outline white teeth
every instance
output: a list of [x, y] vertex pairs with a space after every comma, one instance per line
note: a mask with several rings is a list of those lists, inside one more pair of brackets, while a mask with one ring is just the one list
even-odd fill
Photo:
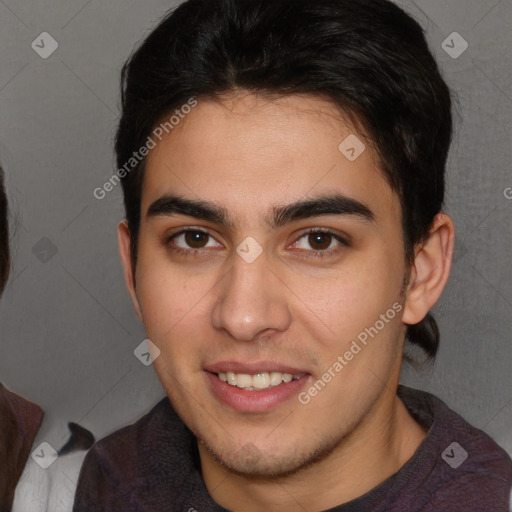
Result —
[[[252, 387], [256, 388], [257, 389], [265, 389], [269, 387], [270, 385], [270, 379], [268, 371], [263, 373], [260, 373], [253, 376], [252, 379]], [[239, 382], [237, 378], [237, 383], [239, 386]]]
[[253, 375], [240, 373], [228, 372], [221, 372], [217, 374], [221, 381], [226, 382], [230, 385], [243, 389], [250, 390], [260, 390], [267, 389], [279, 385], [283, 382], [288, 383], [293, 380], [297, 380], [301, 377], [287, 373], [273, 372], [266, 372], [258, 373]]
[[278, 372], [271, 372], [270, 375], [270, 385], [275, 386], [280, 384], [282, 380], [282, 374]]
[[248, 388], [253, 386], [253, 378], [251, 375], [245, 374], [235, 374], [236, 378], [236, 386], [242, 388]]

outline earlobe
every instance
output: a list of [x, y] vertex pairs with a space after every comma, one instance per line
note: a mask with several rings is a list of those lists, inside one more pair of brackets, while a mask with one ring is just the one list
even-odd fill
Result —
[[123, 267], [125, 282], [137, 315], [142, 322], [142, 314], [135, 287], [135, 269], [133, 268], [131, 254], [131, 236], [128, 225], [126, 220], [123, 220], [118, 227], [118, 242], [121, 259]]
[[450, 272], [454, 246], [455, 231], [452, 219], [444, 214], [437, 214], [430, 229], [428, 239], [417, 249], [411, 272], [409, 284], [407, 289], [403, 320], [404, 324], [415, 325], [423, 319], [439, 298], [447, 282]]

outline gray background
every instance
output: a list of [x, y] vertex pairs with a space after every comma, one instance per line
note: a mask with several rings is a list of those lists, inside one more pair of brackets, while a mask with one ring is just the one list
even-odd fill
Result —
[[[39, 437], [58, 448], [66, 439], [65, 419], [80, 422], [100, 437], [139, 417], [164, 395], [151, 367], [144, 367], [132, 353], [145, 335], [134, 314], [123, 281], [115, 233], [123, 214], [119, 186], [102, 201], [93, 198], [93, 189], [103, 184], [114, 171], [112, 142], [118, 116], [120, 67], [135, 46], [174, 3], [161, 0], [88, 0], [4, 0], [0, 2], [0, 160], [5, 168], [12, 213], [14, 268], [0, 308], [1, 342], [0, 380], [11, 389], [40, 404], [46, 412], [46, 420]], [[442, 331], [442, 343], [438, 360], [430, 370], [418, 373], [407, 366], [403, 373], [403, 382], [434, 392], [474, 425], [484, 429], [512, 454], [512, 269], [512, 200], [505, 197], [504, 190], [512, 185], [512, 65], [512, 4], [509, 0], [493, 1], [443, 0], [416, 1], [403, 4], [427, 30], [429, 40], [450, 86], [458, 93], [460, 117], [450, 157], [446, 211], [455, 219], [458, 240], [450, 283], [435, 310]], [[455, 30], [470, 44], [467, 50], [455, 60], [442, 49], [442, 42]], [[49, 32], [59, 47], [48, 59], [42, 59], [30, 45], [43, 32]]]

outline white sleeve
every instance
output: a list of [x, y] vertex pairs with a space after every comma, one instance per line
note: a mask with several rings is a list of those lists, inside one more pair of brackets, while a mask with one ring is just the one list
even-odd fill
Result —
[[81, 451], [60, 457], [49, 467], [43, 470], [30, 456], [16, 488], [12, 512], [72, 512], [73, 503], [80, 470], [86, 451]]
[[47, 507], [50, 484], [50, 477], [47, 469], [42, 469], [30, 456], [21, 477], [16, 486], [12, 512], [47, 512]]
[[59, 457], [51, 467], [51, 478], [47, 512], [72, 512], [74, 498], [81, 466], [87, 452], [81, 451]]

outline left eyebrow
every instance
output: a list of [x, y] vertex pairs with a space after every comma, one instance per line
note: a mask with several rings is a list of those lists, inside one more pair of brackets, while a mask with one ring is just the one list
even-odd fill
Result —
[[272, 214], [269, 223], [272, 227], [279, 227], [291, 222], [308, 218], [313, 217], [329, 215], [347, 215], [359, 217], [363, 220], [371, 222], [375, 222], [375, 215], [369, 207], [363, 203], [359, 201], [340, 194], [334, 194], [323, 196], [309, 200], [301, 201], [280, 207], [273, 208]]

